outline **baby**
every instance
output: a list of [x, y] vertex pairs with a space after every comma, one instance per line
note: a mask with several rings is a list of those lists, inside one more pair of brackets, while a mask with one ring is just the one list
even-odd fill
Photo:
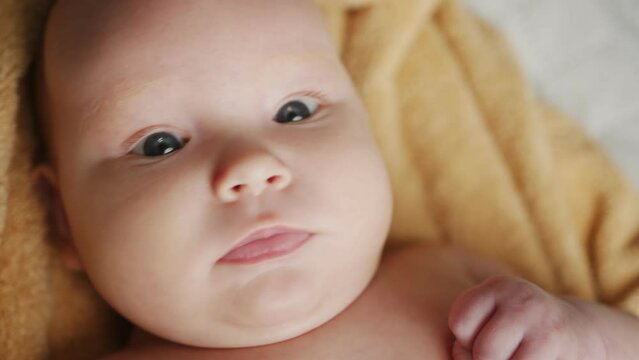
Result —
[[387, 174], [368, 124], [367, 115], [323, 23], [321, 13], [312, 2], [299, 0], [63, 0], [56, 2], [48, 22], [37, 90], [42, 129], [49, 159], [36, 170], [50, 187], [64, 263], [71, 269], [85, 271], [100, 296], [136, 326], [128, 347], [108, 359], [465, 359], [630, 359], [639, 354], [639, 320], [603, 306], [551, 295], [500, 268], [457, 249], [416, 245], [384, 247], [390, 224], [392, 199]]

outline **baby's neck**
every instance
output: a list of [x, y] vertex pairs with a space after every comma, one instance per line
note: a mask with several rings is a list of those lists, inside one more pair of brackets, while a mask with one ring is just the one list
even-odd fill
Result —
[[153, 335], [137, 327], [134, 327], [129, 338], [128, 347], [130, 348], [134, 348], [152, 345], [157, 345], [163, 343], [167, 343], [167, 341], [163, 339]]

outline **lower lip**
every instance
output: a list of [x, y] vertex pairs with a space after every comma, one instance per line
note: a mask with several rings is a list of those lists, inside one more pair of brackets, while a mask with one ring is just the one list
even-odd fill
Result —
[[270, 259], [284, 256], [293, 252], [306, 243], [311, 237], [311, 233], [301, 232], [293, 232], [289, 233], [282, 233], [270, 236], [263, 239], [256, 240], [233, 250], [218, 260], [218, 263], [245, 264], [251, 264], [261, 262]]

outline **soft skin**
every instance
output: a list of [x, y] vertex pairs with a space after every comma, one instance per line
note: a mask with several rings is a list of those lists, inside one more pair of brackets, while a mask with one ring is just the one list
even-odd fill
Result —
[[[47, 26], [40, 92], [51, 162], [37, 169], [54, 190], [60, 234], [67, 241], [64, 252], [67, 265], [84, 270], [101, 296], [135, 325], [157, 336], [186, 345], [209, 347], [245, 347], [272, 343], [298, 336], [330, 320], [354, 301], [370, 281], [376, 269], [390, 222], [391, 197], [387, 174], [368, 125], [367, 115], [339, 58], [317, 8], [308, 1], [114, 0], [109, 1], [65, 0], [56, 3]], [[217, 263], [248, 232], [272, 225], [283, 225], [313, 232], [311, 240], [293, 254], [251, 265]], [[143, 156], [139, 150], [148, 136], [163, 130], [186, 143], [163, 156]], [[295, 123], [278, 123], [273, 120], [284, 105], [297, 99], [314, 108], [311, 116]]]

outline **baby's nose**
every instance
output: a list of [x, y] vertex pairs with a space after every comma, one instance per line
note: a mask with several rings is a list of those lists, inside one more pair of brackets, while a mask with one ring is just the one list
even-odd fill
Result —
[[218, 198], [224, 202], [233, 202], [244, 196], [258, 196], [266, 190], [280, 190], [286, 188], [290, 183], [292, 178], [290, 170], [283, 164], [279, 160], [268, 154], [253, 154], [238, 160], [223, 170], [224, 172], [218, 179], [214, 180], [214, 190]]

